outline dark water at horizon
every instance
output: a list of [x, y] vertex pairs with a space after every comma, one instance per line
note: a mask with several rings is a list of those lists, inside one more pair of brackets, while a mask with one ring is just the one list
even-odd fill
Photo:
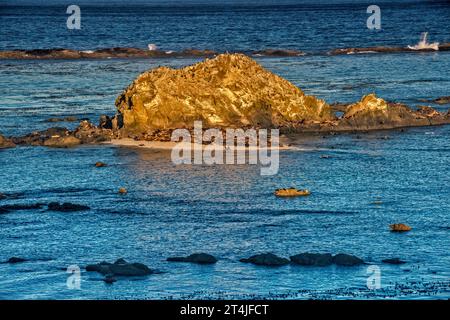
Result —
[[214, 1], [195, 5], [178, 1], [174, 4], [161, 2], [133, 3], [125, 5], [119, 1], [112, 5], [81, 4], [81, 30], [67, 30], [66, 25], [67, 16], [66, 7], [59, 2], [50, 2], [51, 6], [15, 6], [21, 2], [7, 1], [7, 6], [0, 7], [0, 49], [67, 48], [85, 50], [108, 47], [127, 46], [146, 48], [150, 42], [165, 50], [181, 50], [189, 48], [206, 49], [221, 51], [273, 49], [295, 49], [310, 52], [324, 51], [344, 47], [361, 47], [382, 45], [403, 46], [417, 43], [422, 32], [429, 32], [429, 41], [434, 42], [450, 42], [450, 3], [446, 1], [400, 1], [380, 2], [382, 30], [369, 30], [366, 26], [368, 2], [355, 1], [305, 1], [286, 1], [279, 4], [269, 1], [247, 3], [242, 1], [231, 1], [224, 3]]
[[[271, 177], [261, 177], [257, 166], [174, 166], [167, 152], [108, 146], [89, 146], [62, 150], [37, 147], [22, 147], [0, 150], [0, 192], [13, 196], [0, 204], [70, 202], [89, 205], [93, 210], [76, 213], [58, 213], [41, 210], [29, 210], [0, 214], [0, 262], [17, 255], [31, 260], [21, 264], [0, 264], [0, 299], [51, 299], [202, 298], [277, 297], [342, 299], [351, 298], [448, 299], [450, 295], [450, 201], [450, 125], [364, 134], [309, 138], [295, 135], [294, 144], [300, 149], [281, 152], [279, 173]], [[293, 48], [308, 51], [319, 51], [344, 46], [416, 44], [421, 31], [430, 31], [430, 41], [449, 41], [448, 7], [443, 3], [399, 1], [382, 8], [383, 31], [373, 32], [365, 29], [366, 14], [364, 6], [310, 4], [249, 8], [236, 5], [170, 8], [140, 7], [128, 8], [82, 8], [82, 29], [80, 33], [66, 31], [64, 7], [27, 8], [7, 7], [0, 11], [0, 49], [66, 47], [81, 49], [118, 46], [144, 46], [153, 42], [167, 50], [191, 47], [219, 49]], [[162, 65], [181, 67], [200, 60], [184, 59], [27, 61], [0, 60], [0, 133], [7, 135], [17, 135], [54, 126], [45, 119], [73, 115], [96, 122], [100, 114], [115, 114], [114, 99], [141, 72]], [[372, 92], [388, 100], [404, 102], [412, 106], [423, 104], [420, 100], [450, 95], [450, 52], [329, 56], [320, 55], [286, 58], [257, 58], [263, 66], [296, 84], [308, 94], [313, 94], [330, 102], [353, 102]], [[354, 254], [381, 268], [381, 284], [386, 291], [366, 291], [367, 266], [314, 268], [295, 267], [267, 268], [241, 264], [237, 259], [268, 251], [287, 257], [304, 251]], [[164, 272], [139, 279], [121, 279], [111, 286], [104, 283], [98, 274], [81, 272], [81, 290], [67, 289], [67, 266], [114, 260], [121, 257], [146, 264]], [[214, 266], [171, 264], [165, 261], [168, 256], [185, 255], [200, 251], [214, 254], [220, 261]], [[293, 186], [312, 190], [311, 197], [284, 200], [273, 197], [274, 188]], [[408, 223], [414, 230], [405, 234], [390, 233], [388, 225], [397, 222]], [[394, 257], [404, 259], [408, 263], [400, 266], [382, 264], [380, 260]], [[125, 197], [117, 194], [118, 187], [126, 187], [129, 192]], [[108, 168], [94, 168], [96, 161], [108, 162]], [[396, 283], [411, 288], [411, 292], [401, 292]], [[442, 112], [450, 107], [432, 105]], [[62, 123], [57, 125], [73, 127], [77, 123]]]

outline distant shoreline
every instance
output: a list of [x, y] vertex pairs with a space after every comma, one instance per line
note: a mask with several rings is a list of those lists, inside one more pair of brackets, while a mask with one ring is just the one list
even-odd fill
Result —
[[[144, 59], [161, 58], [203, 58], [216, 56], [224, 52], [205, 49], [186, 49], [181, 51], [161, 50], [149, 50], [140, 48], [126, 47], [114, 47], [94, 50], [78, 50], [65, 48], [31, 49], [0, 50], [0, 59], [25, 60], [29, 59], [34, 60], [65, 59], [101, 59], [124, 58], [140, 58]], [[450, 43], [443, 43], [439, 45], [439, 50], [423, 49], [417, 50], [406, 47], [401, 47], [381, 46], [361, 48], [339, 48], [328, 51], [318, 52], [317, 55], [342, 55], [365, 54], [411, 53], [436, 52], [441, 52], [450, 51]], [[265, 49], [263, 50], [237, 50], [232, 52], [236, 53], [240, 53], [256, 57], [298, 57], [317, 54], [303, 52], [305, 51], [286, 49]]]

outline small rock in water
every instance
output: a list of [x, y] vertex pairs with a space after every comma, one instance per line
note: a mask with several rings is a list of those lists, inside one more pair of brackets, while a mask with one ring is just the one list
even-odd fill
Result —
[[58, 202], [53, 202], [49, 204], [48, 205], [48, 210], [51, 211], [66, 212], [85, 211], [90, 210], [90, 207], [83, 205], [68, 203], [59, 204]]
[[411, 230], [413, 229], [409, 226], [405, 224], [400, 223], [398, 224], [394, 224], [390, 225], [390, 228], [392, 232], [406, 232]]
[[98, 167], [105, 167], [108, 165], [102, 162], [96, 162], [95, 166]]
[[440, 97], [434, 100], [435, 103], [443, 105], [444, 104], [450, 104], [450, 96], [442, 96], [444, 97]]
[[390, 259], [386, 259], [382, 260], [383, 263], [399, 265], [400, 264], [404, 264], [407, 262], [405, 261], [404, 261], [398, 258], [392, 258]]
[[285, 189], [278, 189], [275, 191], [275, 195], [278, 197], [293, 197], [304, 196], [308, 196], [311, 194], [309, 190], [305, 189], [306, 190], [299, 190], [295, 188], [289, 188], [287, 189], [283, 188]]
[[306, 266], [328, 266], [332, 264], [333, 260], [333, 259], [332, 255], [328, 253], [324, 254], [306, 253], [300, 253], [302, 254], [295, 255], [290, 257], [291, 262], [295, 264]]
[[213, 264], [217, 262], [217, 259], [213, 256], [209, 254], [203, 253], [196, 253], [190, 255], [186, 257], [171, 257], [167, 259], [167, 261], [172, 262], [187, 262], [201, 264]]
[[127, 194], [128, 193], [127, 189], [123, 188], [120, 188], [119, 190], [119, 194]]
[[103, 280], [104, 282], [108, 284], [112, 284], [118, 280], [113, 276], [111, 275], [107, 275]]
[[98, 264], [88, 265], [86, 267], [86, 271], [102, 273], [103, 275], [120, 276], [143, 276], [148, 275], [153, 273], [153, 271], [145, 265], [140, 263], [129, 263], [123, 259], [119, 259], [112, 264], [107, 262], [102, 262]]
[[336, 255], [335, 255], [332, 260], [334, 264], [341, 266], [352, 266], [364, 264], [364, 261], [361, 259], [355, 256], [341, 253]]
[[24, 262], [28, 261], [27, 260], [23, 258], [17, 257], [11, 257], [11, 259], [10, 257], [6, 263], [14, 264]]
[[281, 266], [289, 264], [289, 260], [285, 258], [279, 257], [271, 253], [266, 253], [264, 254], [260, 254], [251, 256], [250, 258], [244, 259], [240, 259], [241, 262], [246, 263], [251, 263], [256, 265], [269, 266]]

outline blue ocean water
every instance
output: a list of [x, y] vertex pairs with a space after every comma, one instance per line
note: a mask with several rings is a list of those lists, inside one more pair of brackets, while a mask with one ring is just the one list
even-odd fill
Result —
[[[0, 264], [0, 299], [21, 299], [230, 298], [387, 298], [423, 299], [449, 298], [450, 191], [450, 126], [443, 126], [353, 135], [349, 134], [324, 137], [293, 137], [299, 150], [281, 151], [279, 173], [271, 177], [260, 176], [258, 167], [249, 165], [197, 166], [174, 166], [168, 152], [109, 146], [90, 146], [62, 150], [33, 147], [0, 150], [0, 192], [13, 196], [0, 204], [70, 202], [89, 205], [93, 210], [82, 213], [52, 213], [41, 210], [18, 211], [0, 215], [0, 262], [17, 255], [31, 261], [14, 265]], [[402, 45], [415, 43], [420, 32], [429, 30], [432, 41], [449, 41], [448, 5], [443, 2], [388, 2], [382, 31], [372, 32], [364, 28], [367, 15], [362, 5], [352, 3], [331, 6], [326, 3], [245, 5], [236, 1], [223, 5], [175, 5], [86, 8], [81, 35], [64, 30], [66, 14], [57, 7], [15, 7], [11, 1], [1, 10], [0, 49], [66, 47], [81, 49], [129, 45], [145, 47], [150, 41], [168, 49], [205, 48], [224, 50], [271, 48], [294, 48], [314, 53], [342, 46]], [[72, 115], [96, 122], [100, 114], [114, 114], [114, 99], [141, 72], [162, 65], [181, 67], [200, 60], [183, 58], [146, 60], [0, 61], [0, 133], [7, 135], [17, 135], [54, 126], [45, 119]], [[288, 79], [308, 93], [316, 95], [330, 102], [352, 102], [373, 91], [385, 99], [404, 102], [412, 106], [424, 104], [420, 101], [450, 94], [450, 53], [437, 53], [328, 56], [321, 54], [287, 58], [257, 58], [264, 67]], [[241, 258], [268, 251], [287, 257], [304, 251], [354, 254], [381, 268], [382, 291], [367, 291], [367, 266], [314, 268], [289, 266], [278, 268], [255, 267], [237, 262]], [[69, 289], [66, 284], [68, 266], [115, 260], [119, 257], [144, 263], [163, 272], [139, 279], [121, 279], [111, 286], [104, 283], [99, 275], [82, 271], [80, 290]], [[213, 254], [220, 259], [214, 267], [167, 263], [166, 257], [200, 251]], [[273, 197], [273, 189], [292, 185], [312, 190], [311, 197], [284, 200]], [[408, 223], [414, 230], [406, 234], [392, 234], [387, 226], [397, 222]], [[393, 257], [403, 258], [408, 263], [400, 266], [385, 265], [380, 260]], [[126, 187], [129, 192], [125, 197], [117, 194], [118, 187]], [[92, 165], [99, 160], [108, 163], [108, 167], [96, 168]], [[449, 106], [434, 106], [443, 112]], [[412, 291], [400, 290], [398, 285], [404, 286]], [[76, 123], [63, 123], [72, 128]]]

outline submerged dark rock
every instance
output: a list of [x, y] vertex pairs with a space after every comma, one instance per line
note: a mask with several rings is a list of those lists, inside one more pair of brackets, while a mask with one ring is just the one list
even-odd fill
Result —
[[402, 260], [399, 258], [392, 258], [390, 259], [386, 259], [382, 260], [383, 263], [390, 264], [398, 265], [400, 264], [404, 264], [407, 262]]
[[104, 282], [108, 284], [112, 284], [118, 280], [113, 276], [111, 275], [107, 275], [103, 280]]
[[3, 210], [7, 212], [12, 211], [26, 210], [41, 209], [43, 205], [44, 204], [36, 203], [34, 204], [12, 204], [0, 206], [0, 211]]
[[167, 258], [167, 261], [172, 262], [187, 262], [201, 264], [213, 264], [217, 262], [217, 259], [213, 256], [209, 254], [203, 253], [196, 253], [190, 255], [186, 257], [173, 257]]
[[341, 266], [352, 266], [364, 264], [364, 261], [361, 259], [355, 256], [341, 253], [336, 255], [335, 255], [332, 260], [334, 264]]
[[90, 210], [90, 207], [88, 206], [70, 203], [63, 203], [61, 204], [57, 202], [53, 202], [48, 204], [48, 210], [51, 211], [66, 212], [85, 211]]
[[241, 262], [246, 263], [251, 263], [256, 265], [267, 266], [281, 266], [289, 264], [289, 260], [285, 258], [279, 257], [271, 253], [266, 253], [264, 254], [260, 254], [254, 255], [248, 258], [240, 259]]
[[332, 264], [333, 262], [333, 258], [331, 254], [327, 253], [323, 254], [311, 253], [300, 253], [302, 254], [295, 255], [290, 257], [291, 262], [295, 264], [306, 266], [328, 266]]
[[103, 262], [96, 264], [86, 266], [86, 271], [92, 272], [96, 272], [100, 273], [104, 275], [113, 276], [143, 276], [148, 275], [154, 272], [147, 266], [141, 263], [129, 263], [123, 259], [119, 259], [113, 263]]
[[9, 258], [6, 262], [6, 263], [13, 264], [25, 262], [28, 260], [23, 258], [17, 257], [13, 257]]

